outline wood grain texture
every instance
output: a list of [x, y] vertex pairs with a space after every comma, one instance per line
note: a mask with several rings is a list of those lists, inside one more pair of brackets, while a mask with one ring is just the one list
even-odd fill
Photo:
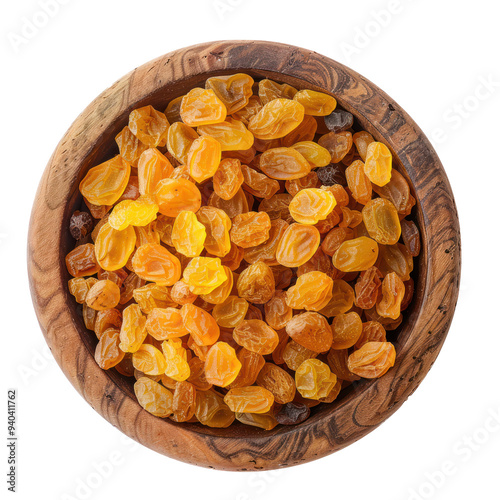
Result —
[[[140, 67], [122, 78], [97, 98], [76, 120], [57, 147], [43, 175], [33, 208], [28, 245], [28, 264], [32, 297], [42, 331], [59, 365], [77, 390], [103, 417], [130, 437], [158, 452], [192, 464], [224, 470], [261, 470], [290, 466], [316, 459], [341, 449], [367, 434], [396, 411], [418, 386], [436, 359], [450, 326], [458, 294], [461, 262], [459, 224], [453, 195], [443, 167], [429, 142], [415, 123], [389, 96], [363, 77], [337, 62], [311, 51], [278, 43], [251, 41], [225, 41], [198, 45], [173, 52]], [[301, 88], [309, 88], [332, 93], [343, 107], [355, 115], [360, 125], [389, 146], [399, 169], [412, 185], [412, 191], [417, 200], [417, 220], [422, 232], [422, 252], [414, 274], [417, 285], [414, 301], [396, 342], [397, 357], [395, 366], [381, 379], [359, 383], [337, 402], [315, 408], [307, 422], [293, 427], [278, 426], [270, 432], [237, 424], [227, 429], [211, 429], [195, 424], [178, 424], [152, 416], [142, 409], [135, 400], [130, 382], [116, 373], [102, 371], [92, 359], [96, 341], [85, 328], [67, 288], [68, 275], [64, 265], [64, 257], [73, 244], [68, 229], [69, 217], [81, 199], [77, 187], [88, 168], [108, 158], [115, 152], [114, 137], [126, 123], [131, 109], [148, 104], [163, 110], [169, 100], [204, 82], [207, 77], [244, 71], [256, 78], [267, 77]]]

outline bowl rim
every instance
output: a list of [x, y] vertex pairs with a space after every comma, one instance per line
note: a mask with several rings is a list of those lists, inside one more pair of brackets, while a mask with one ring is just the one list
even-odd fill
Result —
[[[370, 81], [338, 62], [309, 50], [275, 42], [235, 40], [203, 43], [174, 51], [145, 64], [124, 76], [94, 100], [73, 123], [55, 150], [42, 176], [33, 207], [28, 238], [28, 272], [33, 304], [44, 336], [56, 360], [71, 383], [95, 410], [128, 436], [156, 451], [188, 463], [223, 470], [266, 470], [295, 465], [319, 458], [341, 449], [367, 434], [395, 412], [416, 389], [436, 359], [448, 332], [458, 296], [461, 261], [459, 222], [452, 191], [439, 158], [424, 134], [402, 108]], [[416, 285], [419, 302], [396, 343], [396, 364], [384, 377], [362, 384], [347, 397], [297, 426], [275, 428], [271, 432], [249, 427], [235, 433], [226, 429], [213, 429], [194, 424], [179, 424], [157, 418], [143, 410], [132, 395], [117, 384], [115, 378], [98, 367], [93, 358], [92, 348], [82, 334], [82, 321], [75, 316], [75, 307], [70, 307], [62, 241], [66, 236], [71, 204], [78, 196], [78, 182], [84, 172], [102, 153], [104, 142], [102, 131], [112, 129], [134, 108], [182, 88], [187, 89], [211, 75], [245, 72], [262, 77], [273, 75], [280, 81], [331, 93], [343, 108], [352, 112], [364, 128], [389, 146], [400, 170], [411, 182], [417, 202], [422, 242], [419, 275]]]

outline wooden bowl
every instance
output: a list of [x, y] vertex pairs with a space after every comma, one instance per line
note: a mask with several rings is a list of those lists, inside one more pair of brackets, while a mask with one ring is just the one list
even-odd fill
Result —
[[[28, 266], [32, 298], [41, 328], [56, 360], [72, 384], [94, 409], [128, 436], [158, 452], [187, 463], [223, 470], [259, 470], [286, 467], [317, 459], [343, 448], [367, 434], [395, 412], [416, 389], [436, 359], [450, 326], [458, 294], [461, 262], [459, 226], [454, 198], [444, 170], [432, 146], [413, 120], [386, 94], [365, 78], [339, 63], [309, 50], [271, 42], [249, 41], [224, 41], [202, 44], [175, 51], [137, 68], [100, 95], [76, 120], [57, 147], [44, 172], [33, 207], [28, 242]], [[202, 86], [209, 76], [245, 72], [256, 78], [269, 78], [303, 88], [331, 92], [342, 107], [354, 114], [361, 126], [389, 146], [399, 170], [410, 183], [417, 202], [416, 219], [422, 234], [422, 251], [413, 274], [416, 284], [415, 297], [395, 342], [397, 354], [396, 365], [383, 378], [359, 383], [336, 402], [314, 408], [310, 418], [297, 426], [278, 426], [270, 432], [236, 423], [227, 429], [214, 429], [195, 424], [179, 424], [153, 416], [141, 408], [135, 398], [131, 381], [113, 370], [103, 372], [94, 361], [95, 335], [87, 330], [67, 286], [68, 274], [63, 260], [74, 244], [68, 229], [70, 216], [82, 201], [77, 187], [88, 169], [117, 153], [114, 138], [127, 123], [129, 113], [135, 108], [149, 104], [162, 111], [168, 102], [195, 86]]]

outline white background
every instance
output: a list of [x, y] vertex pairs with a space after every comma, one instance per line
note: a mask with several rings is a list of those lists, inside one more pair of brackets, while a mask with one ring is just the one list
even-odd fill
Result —
[[[19, 461], [18, 499], [118, 498], [133, 499], [170, 498], [248, 500], [311, 497], [353, 499], [499, 499], [500, 421], [498, 300], [500, 275], [498, 237], [500, 82], [498, 4], [490, 0], [415, 0], [345, 1], [197, 0], [182, 1], [154, 0], [54, 0], [59, 8], [44, 25], [22, 39], [26, 20], [44, 21], [38, 0], [4, 0], [0, 9], [2, 67], [0, 120], [1, 158], [0, 205], [0, 307], [2, 322], [2, 412], [8, 387], [18, 388]], [[371, 434], [337, 454], [306, 465], [270, 473], [227, 473], [197, 468], [163, 457], [126, 439], [86, 403], [71, 386], [47, 351], [31, 305], [26, 274], [26, 235], [31, 206], [42, 171], [57, 143], [76, 116], [103, 90], [128, 71], [164, 53], [199, 42], [221, 39], [264, 39], [304, 46], [347, 64], [386, 90], [416, 121], [433, 142], [449, 176], [458, 205], [462, 231], [463, 267], [461, 294], [456, 314], [447, 340], [437, 362], [421, 386], [394, 416]], [[6, 471], [7, 448], [0, 446], [1, 478]], [[96, 472], [96, 464], [113, 460], [112, 470]], [[7, 485], [2, 478], [2, 498]]]

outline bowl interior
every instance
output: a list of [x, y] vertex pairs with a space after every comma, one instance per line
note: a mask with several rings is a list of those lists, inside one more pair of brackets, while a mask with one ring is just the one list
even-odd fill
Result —
[[[184, 94], [192, 88], [197, 86], [204, 87], [206, 78], [223, 74], [231, 74], [238, 71], [213, 71], [170, 84], [166, 82], [154, 92], [131, 104], [128, 109], [107, 128], [103, 130], [98, 141], [90, 147], [81, 166], [78, 177], [71, 190], [70, 200], [65, 211], [60, 246], [60, 256], [62, 281], [67, 282], [71, 277], [67, 272], [64, 262], [65, 255], [73, 248], [75, 243], [68, 230], [70, 217], [75, 210], [86, 209], [77, 187], [88, 169], [114, 156], [118, 151], [114, 138], [128, 122], [128, 115], [134, 108], [150, 105], [161, 111], [165, 109], [170, 100]], [[424, 221], [420, 205], [419, 194], [415, 189], [399, 158], [393, 151], [393, 165], [406, 179], [417, 202], [412, 212], [412, 218], [417, 224], [421, 232], [422, 248], [420, 256], [414, 260], [415, 267], [412, 275], [415, 282], [415, 291], [412, 303], [405, 312], [403, 322], [394, 332], [388, 332], [388, 340], [395, 344], [398, 353], [408, 342], [412, 342], [412, 330], [421, 310], [427, 276], [427, 239]], [[290, 427], [279, 425], [270, 431], [244, 425], [236, 421], [228, 429], [214, 429], [194, 423], [178, 424], [166, 419], [161, 421], [165, 425], [186, 427], [196, 433], [234, 438], [265, 434], [271, 436], [290, 431]], [[330, 404], [321, 404], [312, 408], [310, 418], [301, 425], [309, 424], [328, 415], [337, 412], [357, 394], [370, 388], [377, 380], [356, 382], [342, 391], [336, 401]], [[238, 70], [248, 74], [257, 81], [264, 78], [269, 78], [278, 82], [287, 83], [299, 89], [311, 89], [331, 93], [314, 83], [314, 74], [309, 80], [290, 77], [279, 72], [251, 70], [243, 67]], [[89, 352], [93, 355], [97, 341], [95, 334], [85, 328], [81, 312], [81, 306], [77, 305], [66, 287], [66, 303], [71, 312], [73, 322]], [[354, 128], [358, 130], [366, 130], [372, 134], [377, 141], [386, 142], [383, 137], [360, 112], [343, 101], [342, 96], [333, 94], [341, 107], [352, 113], [355, 117]], [[127, 395], [135, 399], [133, 388], [134, 379], [122, 376], [114, 368], [106, 372], [108, 376], [117, 387]]]

